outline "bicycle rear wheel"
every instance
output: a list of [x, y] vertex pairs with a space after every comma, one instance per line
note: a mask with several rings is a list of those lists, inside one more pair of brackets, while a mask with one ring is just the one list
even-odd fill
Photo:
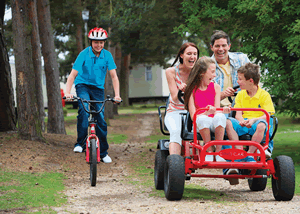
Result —
[[96, 141], [95, 139], [91, 139], [90, 142], [90, 150], [89, 148], [90, 154], [89, 153], [90, 160], [89, 162], [90, 166], [90, 178], [91, 186], [96, 186], [97, 170], [97, 154]]

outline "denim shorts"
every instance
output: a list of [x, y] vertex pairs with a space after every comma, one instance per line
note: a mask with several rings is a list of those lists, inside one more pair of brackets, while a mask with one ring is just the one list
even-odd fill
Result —
[[[246, 126], [242, 126], [240, 125], [238, 120], [234, 118], [229, 117], [228, 119], [230, 119], [232, 123], [234, 130], [237, 132], [238, 136], [241, 136], [245, 134], [249, 134], [249, 135], [253, 136], [253, 135], [255, 132], [257, 128], [257, 125], [262, 122], [263, 123], [267, 126], [266, 127], [269, 125], [267, 124], [266, 120], [262, 119], [257, 120], [251, 127], [252, 128], [247, 128]], [[264, 136], [266, 133], [267, 127], [265, 130]], [[247, 120], [246, 118], [245, 120]]]

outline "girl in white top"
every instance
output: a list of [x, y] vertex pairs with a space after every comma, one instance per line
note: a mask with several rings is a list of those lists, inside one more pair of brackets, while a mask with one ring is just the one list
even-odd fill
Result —
[[[169, 151], [170, 155], [175, 154], [181, 155], [181, 148], [182, 140], [180, 135], [181, 131], [181, 117], [180, 112], [187, 112], [184, 108], [184, 104], [179, 101], [177, 97], [178, 91], [180, 90], [184, 92], [186, 87], [186, 82], [190, 73], [190, 72], [199, 56], [199, 50], [197, 46], [193, 43], [187, 42], [182, 45], [178, 53], [176, 58], [171, 67], [166, 70], [166, 76], [168, 83], [170, 93], [169, 100], [169, 104], [166, 115], [165, 120], [165, 124], [170, 134], [170, 138]], [[175, 66], [173, 65], [179, 60], [180, 64]]]

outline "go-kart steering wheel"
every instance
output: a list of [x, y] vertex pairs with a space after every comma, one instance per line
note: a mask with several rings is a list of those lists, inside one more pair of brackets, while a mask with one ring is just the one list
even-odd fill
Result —
[[[234, 96], [233, 94], [234, 97], [237, 96], [238, 91], [236, 90], [241, 87], [239, 85], [232, 88], [237, 91], [234, 92]], [[228, 99], [232, 104], [233, 102], [233, 101], [231, 96], [229, 96]]]
[[184, 101], [182, 97], [184, 96], [184, 92], [180, 90], [179, 90], [177, 95], [178, 99], [181, 103], [184, 103]]

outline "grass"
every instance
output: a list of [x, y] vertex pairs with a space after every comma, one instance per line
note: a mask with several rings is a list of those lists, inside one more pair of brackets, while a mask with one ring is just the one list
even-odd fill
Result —
[[126, 143], [127, 141], [127, 135], [123, 134], [113, 134], [111, 133], [107, 135], [108, 142], [116, 144]]
[[64, 175], [60, 173], [48, 173], [36, 174], [20, 172], [12, 172], [0, 170], [0, 211], [9, 210], [17, 210], [26, 212], [29, 209], [35, 208], [43, 213], [48, 213], [52, 212], [50, 206], [59, 206], [67, 202], [66, 196], [60, 192], [64, 190], [63, 180], [66, 179]]

